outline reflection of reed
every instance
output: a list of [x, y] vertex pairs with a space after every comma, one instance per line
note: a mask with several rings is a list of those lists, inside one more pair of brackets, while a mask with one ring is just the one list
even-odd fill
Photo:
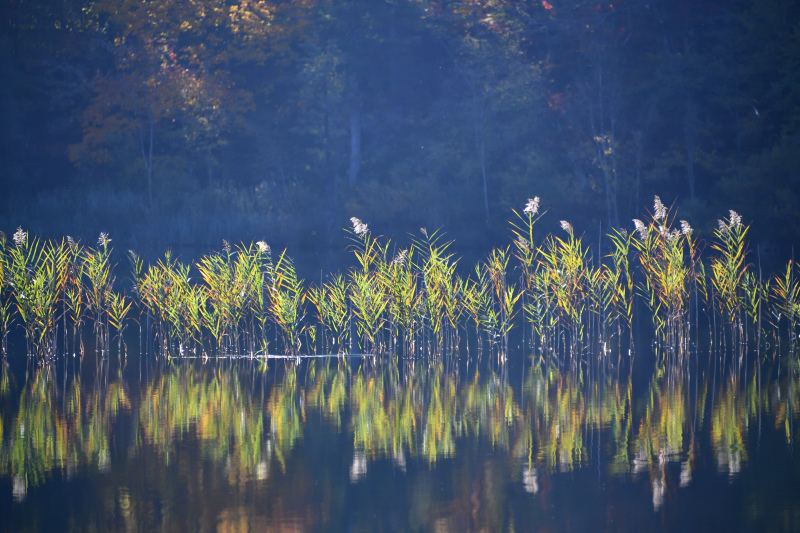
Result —
[[487, 439], [496, 449], [508, 449], [511, 429], [520, 420], [510, 386], [498, 379], [481, 379], [478, 375], [462, 385], [457, 374], [444, 371], [440, 364], [431, 368], [417, 366], [402, 384], [395, 372], [360, 372], [353, 377], [349, 392], [351, 413], [351, 425], [356, 449], [364, 450], [370, 458], [388, 456], [405, 465], [406, 453], [412, 457], [423, 457], [431, 464], [440, 458], [454, 456], [458, 438], [469, 436]]
[[740, 472], [742, 463], [747, 461], [746, 435], [750, 419], [755, 413], [747, 409], [747, 396], [754, 390], [752, 386], [747, 387], [744, 394], [737, 378], [733, 378], [722, 385], [712, 409], [711, 416], [711, 441], [716, 453], [717, 467], [720, 472], [729, 474], [731, 478]]
[[[119, 380], [93, 390], [83, 390], [79, 376], [60, 389], [52, 368], [42, 368], [29, 377], [19, 396], [19, 406], [16, 414], [3, 413], [1, 428], [6, 427], [6, 431], [0, 431], [0, 475], [13, 476], [14, 498], [24, 499], [28, 487], [42, 484], [54, 470], [64, 471], [70, 478], [79, 467], [95, 467], [101, 472], [107, 471], [110, 465], [111, 427], [121, 409], [130, 407], [125, 388]], [[0, 398], [11, 396], [9, 377], [4, 367], [2, 394]]]
[[[273, 411], [271, 432], [265, 434], [265, 415], [261, 406], [248, 390], [244, 389], [236, 371], [205, 372], [188, 365], [158, 376], [142, 391], [138, 414], [138, 419], [144, 442], [157, 450], [168, 464], [178, 441], [191, 435], [201, 440], [204, 457], [218, 464], [233, 463], [244, 476], [252, 476], [269, 470], [261, 463], [269, 460], [274, 441], [276, 451], [279, 455], [292, 446], [300, 434], [300, 420], [292, 405], [282, 404], [295, 395], [293, 389], [283, 395], [274, 395], [267, 404], [266, 412]], [[291, 388], [293, 383], [288, 377], [284, 385]]]
[[540, 368], [533, 370], [528, 376], [525, 386], [526, 409], [523, 420], [526, 444], [529, 451], [529, 464], [535, 464], [549, 471], [567, 472], [588, 462], [591, 451], [588, 440], [600, 435], [601, 431], [610, 433], [614, 452], [611, 468], [613, 472], [627, 471], [627, 442], [630, 431], [630, 381], [619, 382], [611, 376], [602, 377], [602, 382], [587, 381], [580, 373], [560, 373], [554, 369]]
[[[476, 441], [515, 458], [515, 477], [525, 491], [536, 495], [553, 475], [578, 469], [601, 459], [594, 454], [610, 455], [602, 461], [609, 474], [647, 478], [655, 508], [659, 508], [672, 487], [690, 485], [698, 456], [698, 434], [707, 426], [713, 461], [719, 471], [733, 478], [747, 465], [748, 428], [765, 414], [792, 444], [795, 418], [800, 405], [796, 392], [800, 376], [794, 366], [778, 380], [759, 386], [758, 373], [742, 379], [734, 368], [715, 369], [724, 379], [702, 383], [683, 366], [658, 367], [650, 382], [645, 400], [634, 409], [631, 377], [537, 366], [527, 371], [520, 395], [514, 391], [503, 372], [476, 372], [464, 376], [445, 367], [444, 363], [402, 366], [382, 362], [354, 367], [347, 361], [317, 360], [303, 367], [280, 363], [274, 372], [263, 373], [263, 367], [240, 365], [210, 367], [188, 364], [166, 368], [139, 389], [138, 404], [132, 406], [122, 380], [97, 379], [89, 385], [77, 377], [68, 382], [56, 378], [54, 367], [45, 367], [30, 375], [19, 393], [5, 365], [0, 376], [0, 474], [11, 479], [14, 498], [26, 499], [29, 487], [39, 485], [58, 469], [71, 478], [79, 467], [109, 472], [115, 462], [111, 452], [120, 411], [130, 409], [136, 430], [132, 443], [116, 442], [135, 454], [152, 449], [166, 465], [174, 461], [181, 440], [199, 441], [203, 459], [224, 468], [230, 485], [249, 480], [265, 482], [276, 472], [290, 473], [295, 446], [307, 442], [308, 420], [323, 420], [325, 432], [344, 433], [351, 439], [349, 477], [353, 483], [369, 477], [372, 461], [387, 459], [401, 472], [412, 470], [415, 461], [429, 467], [465, 452]], [[18, 394], [18, 405], [9, 399]]]
[[[679, 462], [685, 459], [687, 468], [691, 468], [691, 458], [694, 447], [692, 425], [692, 410], [694, 405], [686, 374], [679, 369], [669, 370], [655, 375], [652, 381], [645, 414], [638, 424], [637, 432], [633, 440], [634, 459], [631, 464], [633, 474], [662, 468], [668, 462]], [[705, 394], [705, 387], [699, 393]]]

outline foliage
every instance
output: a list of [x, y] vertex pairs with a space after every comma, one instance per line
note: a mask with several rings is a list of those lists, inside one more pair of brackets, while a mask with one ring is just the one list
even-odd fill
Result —
[[[225, 236], [208, 229], [219, 226], [241, 232], [227, 238], [246, 239], [253, 222], [301, 238], [334, 242], [345, 210], [399, 231], [447, 225], [458, 238], [497, 246], [504, 216], [532, 183], [577, 227], [617, 228], [656, 190], [668, 199], [681, 198], [699, 234], [711, 231], [713, 214], [730, 205], [746, 211], [758, 222], [751, 230], [754, 241], [766, 245], [796, 242], [798, 221], [796, 209], [798, 116], [796, 72], [798, 7], [784, 0], [744, 1], [722, 6], [707, 2], [653, 6], [629, 0], [599, 6], [582, 0], [568, 9], [551, 3], [453, 2], [433, 4], [412, 0], [364, 5], [353, 1], [249, 1], [176, 3], [165, 0], [102, 0], [85, 4], [69, 0], [57, 11], [41, 0], [3, 5], [0, 69], [4, 74], [2, 113], [8, 125], [0, 133], [5, 178], [0, 186], [6, 221], [23, 219], [38, 235], [62, 234], [65, 220], [51, 214], [55, 209], [74, 219], [72, 202], [99, 197], [93, 209], [72, 221], [85, 239], [99, 225], [113, 230], [118, 245], [162, 247], [191, 238], [205, 246]], [[103, 208], [124, 195], [125, 218]]]
[[[223, 251], [207, 254], [195, 263], [182, 263], [169, 251], [153, 265], [147, 265], [131, 251], [130, 291], [116, 287], [109, 235], [102, 233], [97, 248], [85, 248], [71, 238], [57, 242], [40, 240], [19, 229], [12, 245], [0, 249], [0, 267], [4, 273], [0, 307], [4, 336], [17, 316], [25, 330], [29, 353], [44, 363], [58, 353], [58, 321], [66, 352], [71, 327], [74, 352], [84, 353], [82, 333], [87, 318], [91, 320], [98, 347], [105, 356], [116, 338], [119, 357], [128, 351], [123, 335], [133, 316], [139, 317], [141, 348], [165, 356], [255, 356], [316, 354], [320, 351], [350, 354], [357, 343], [361, 353], [392, 356], [458, 356], [461, 349], [477, 345], [480, 355], [486, 345], [501, 363], [507, 359], [512, 335], [519, 335], [540, 361], [555, 358], [577, 364], [590, 351], [600, 349], [605, 358], [615, 337], [619, 362], [625, 349], [633, 356], [634, 307], [638, 296], [650, 311], [657, 340], [679, 359], [700, 332], [690, 333], [705, 308], [711, 343], [716, 345], [718, 316], [733, 328], [732, 348], [753, 338], [759, 347], [787, 335], [793, 349], [796, 344], [800, 286], [793, 261], [788, 264], [784, 274], [761, 279], [745, 262], [747, 228], [735, 212], [721, 224], [710, 257], [703, 258], [689, 222], [680, 220], [680, 229], [672, 228], [670, 211], [656, 196], [650, 223], [634, 219], [635, 231], [615, 230], [609, 236], [609, 254], [594, 253], [568, 222], [560, 221], [566, 236], [547, 235], [540, 246], [534, 245], [534, 224], [538, 219], [538, 199], [532, 199], [512, 226], [513, 247], [495, 248], [465, 276], [442, 234], [421, 229], [421, 237], [412, 236], [412, 245], [389, 257], [390, 241], [373, 235], [361, 220], [353, 216], [350, 248], [357, 262], [350, 271], [307, 286], [285, 249], [275, 260], [265, 241], [234, 246], [223, 240]], [[531, 337], [516, 327], [522, 317], [531, 324]], [[477, 342], [464, 335], [472, 326]], [[306, 301], [316, 310], [313, 317], [307, 314]]]

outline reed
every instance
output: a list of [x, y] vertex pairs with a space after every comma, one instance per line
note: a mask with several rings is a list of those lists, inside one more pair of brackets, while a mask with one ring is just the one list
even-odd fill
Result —
[[692, 248], [690, 248], [688, 238], [691, 232], [671, 227], [674, 217], [656, 195], [651, 221], [646, 225], [638, 219], [634, 221], [639, 238], [632, 240], [645, 280], [640, 289], [651, 312], [656, 332], [669, 344], [682, 345], [687, 339], [686, 320], [688, 298], [692, 277]]
[[5, 233], [0, 232], [0, 347], [3, 357], [6, 357], [8, 348], [7, 339], [12, 318], [12, 289], [9, 283], [10, 278], [9, 269], [9, 255], [7, 252], [7, 239]]
[[462, 304], [464, 313], [468, 320], [472, 322], [479, 345], [481, 346], [480, 329], [484, 322], [484, 317], [486, 313], [486, 308], [490, 306], [490, 301], [484, 288], [484, 284], [480, 277], [483, 271], [478, 266], [476, 269], [479, 278], [478, 282], [470, 278], [465, 279], [462, 285]]
[[770, 285], [771, 280], [760, 280], [751, 269], [744, 273], [742, 281], [744, 297], [744, 308], [750, 323], [750, 327], [754, 330], [756, 342], [760, 345], [762, 338], [761, 320], [762, 316], [762, 306], [769, 301]]
[[471, 287], [471, 291], [473, 291], [475, 296], [476, 310], [476, 317], [480, 324], [481, 329], [485, 334], [491, 349], [500, 342], [500, 317], [492, 293], [492, 283], [490, 275], [485, 266], [481, 264], [477, 264], [474, 269], [477, 280]]
[[137, 291], [140, 302], [146, 308], [147, 312], [155, 321], [155, 337], [159, 343], [161, 355], [169, 355], [169, 342], [170, 308], [176, 300], [173, 286], [175, 278], [173, 274], [177, 260], [173, 259], [170, 251], [166, 251], [163, 259], [159, 260], [156, 265], [150, 265], [138, 284]]
[[779, 332], [781, 322], [785, 323], [789, 342], [792, 349], [796, 346], [798, 318], [800, 314], [800, 282], [795, 275], [796, 264], [790, 259], [783, 274], [773, 276], [771, 311], [772, 321], [775, 331]]
[[508, 352], [508, 335], [513, 327], [513, 320], [516, 314], [516, 305], [522, 294], [514, 285], [507, 283], [507, 273], [510, 257], [509, 248], [503, 249], [493, 249], [488, 259], [484, 264], [488, 279], [491, 285], [491, 291], [497, 311], [497, 335], [502, 344], [498, 356], [501, 361], [506, 361]]
[[318, 287], [310, 287], [307, 293], [308, 300], [314, 305], [319, 323], [322, 325], [327, 345], [339, 353], [345, 353], [349, 338], [348, 317], [349, 312], [348, 305], [348, 286], [344, 277], [339, 273], [330, 281]]
[[267, 352], [268, 345], [266, 332], [267, 324], [270, 319], [269, 306], [269, 299], [266, 288], [271, 275], [275, 272], [270, 248], [264, 241], [257, 243], [241, 244], [236, 247], [233, 265], [233, 276], [239, 291], [235, 332], [235, 338], [242, 338], [236, 344], [243, 353], [248, 353], [252, 356], [258, 351]]
[[711, 274], [720, 313], [725, 315], [731, 328], [732, 344], [735, 344], [736, 335], [742, 338], [744, 334], [741, 314], [745, 302], [744, 279], [749, 267], [745, 262], [746, 248], [746, 235], [749, 227], [742, 224], [740, 216], [734, 211], [730, 211], [729, 219], [718, 220], [718, 227], [714, 232], [717, 241], [711, 247], [719, 254], [711, 260]]
[[532, 292], [533, 288], [532, 281], [538, 265], [537, 261], [538, 249], [534, 244], [534, 226], [544, 214], [539, 212], [540, 206], [540, 199], [537, 195], [534, 199], [529, 199], [522, 213], [512, 210], [516, 218], [510, 222], [514, 236], [515, 256], [519, 262], [522, 270], [522, 277], [525, 289]]
[[83, 256], [83, 274], [87, 282], [85, 288], [88, 315], [93, 322], [93, 330], [99, 346], [106, 347], [109, 343], [109, 330], [107, 322], [108, 297], [111, 292], [114, 278], [111, 272], [112, 267], [110, 263], [111, 249], [109, 245], [110, 241], [107, 234], [101, 232], [98, 242], [98, 247], [94, 249], [85, 249]]
[[[139, 326], [139, 335], [140, 353], [144, 349], [143, 342], [142, 314], [146, 310], [142, 300], [142, 284], [144, 273], [144, 264], [141, 258], [132, 250], [128, 250], [128, 255], [130, 266], [130, 271], [131, 275], [130, 280], [132, 295], [132, 302], [135, 303], [138, 311], [138, 319], [135, 319]], [[148, 327], [149, 329], [149, 312], [147, 316]]]
[[447, 241], [442, 242], [442, 235], [438, 230], [430, 234], [425, 228], [421, 228], [422, 238], [414, 238], [414, 245], [419, 255], [420, 261], [417, 266], [422, 282], [421, 308], [423, 321], [427, 324], [427, 329], [433, 337], [433, 345], [434, 351], [439, 352], [443, 349], [446, 341], [450, 341], [455, 344], [455, 333], [450, 326], [460, 312], [457, 308], [458, 295], [460, 287], [456, 286], [455, 274], [457, 262], [448, 250], [452, 242]]
[[8, 280], [12, 289], [17, 311], [23, 323], [25, 330], [28, 347], [28, 354], [46, 359], [56, 355], [56, 330], [60, 280], [59, 273], [63, 268], [67, 255], [64, 250], [64, 243], [42, 242], [37, 238], [30, 238], [20, 227], [14, 235], [15, 246], [10, 249], [8, 264]]
[[418, 326], [419, 308], [421, 301], [421, 295], [418, 289], [418, 277], [413, 265], [414, 257], [414, 248], [400, 250], [381, 274], [382, 283], [386, 289], [388, 300], [387, 310], [394, 337], [401, 337], [401, 341], [404, 351], [408, 352], [412, 349], [411, 340]]
[[275, 264], [273, 274], [269, 284], [270, 311], [274, 321], [284, 334], [287, 353], [296, 354], [301, 348], [300, 336], [305, 328], [303, 321], [305, 317], [305, 311], [303, 305], [305, 298], [305, 292], [302, 279], [298, 279], [294, 264], [284, 251], [279, 257]]
[[534, 340], [538, 338], [540, 349], [542, 353], [547, 349], [552, 347], [552, 340], [557, 324], [557, 318], [554, 312], [556, 302], [555, 293], [552, 289], [552, 280], [546, 268], [538, 268], [531, 277], [526, 300], [523, 305], [524, 314], [531, 323]]
[[612, 292], [610, 303], [613, 315], [617, 325], [618, 337], [621, 341], [622, 329], [624, 326], [630, 333], [630, 340], [633, 341], [633, 334], [632, 330], [634, 310], [634, 280], [630, 266], [630, 252], [632, 235], [624, 230], [616, 230], [609, 236], [612, 243], [612, 250], [610, 254], [613, 266], [609, 273], [610, 285]]
[[540, 249], [534, 245], [534, 226], [545, 212], [540, 213], [540, 200], [538, 196], [528, 200], [522, 213], [512, 210], [516, 218], [511, 221], [512, 232], [514, 236], [515, 257], [519, 263], [521, 271], [521, 291], [523, 314], [531, 324], [532, 339], [539, 338], [543, 348], [548, 336], [545, 330], [545, 322], [551, 311], [547, 279], [540, 267], [539, 255]]
[[117, 332], [116, 337], [118, 341], [118, 354], [122, 355], [122, 349], [125, 344], [125, 356], [127, 356], [127, 346], [124, 342], [123, 336], [127, 325], [126, 319], [132, 305], [132, 301], [128, 298], [126, 294], [119, 294], [115, 292], [111, 292], [108, 297], [108, 316], [109, 324], [115, 328]]
[[[592, 332], [592, 337], [604, 346], [607, 344], [607, 330], [609, 323], [615, 318], [611, 311], [616, 296], [618, 279], [614, 270], [606, 265], [601, 264], [597, 266], [589, 266], [586, 277], [589, 319], [589, 327]], [[603, 350], [599, 353], [602, 357]]]
[[561, 225], [568, 235], [566, 240], [552, 235], [545, 240], [544, 249], [540, 250], [541, 266], [547, 277], [545, 289], [552, 294], [555, 310], [558, 315], [558, 324], [569, 331], [571, 355], [578, 351], [584, 339], [584, 327], [583, 316], [586, 309], [587, 297], [587, 277], [588, 271], [586, 257], [588, 251], [583, 246], [581, 238], [575, 236], [573, 227], [567, 221], [562, 221]]
[[[195, 288], [190, 284], [190, 265], [184, 264], [177, 260], [164, 262], [164, 278], [165, 285], [163, 295], [164, 315], [167, 327], [165, 341], [170, 341], [168, 352], [175, 350], [182, 355], [188, 350], [192, 337], [192, 332], [198, 329], [200, 320], [197, 313], [193, 313], [196, 294]], [[172, 348], [174, 342], [175, 348]]]
[[[87, 301], [84, 284], [84, 273], [85, 265], [83, 259], [85, 252], [82, 246], [70, 237], [66, 237], [69, 248], [69, 256], [66, 271], [66, 277], [63, 290], [63, 305], [64, 321], [68, 320], [72, 326], [72, 355], [79, 353], [83, 356], [85, 352], [83, 341], [83, 327], [87, 312]], [[64, 335], [66, 343], [67, 328], [65, 323]]]
[[365, 224], [355, 217], [350, 220], [353, 222], [352, 237], [354, 244], [351, 248], [358, 262], [358, 266], [350, 270], [349, 277], [350, 282], [349, 295], [353, 314], [357, 320], [357, 327], [363, 350], [380, 351], [382, 338], [378, 335], [385, 324], [384, 311], [388, 305], [386, 286], [380, 273], [387, 270], [386, 260], [389, 242], [381, 243], [378, 238], [373, 237]]
[[[199, 353], [205, 356], [268, 353], [271, 333], [275, 333], [275, 347], [291, 354], [318, 350], [318, 338], [324, 346], [343, 354], [357, 341], [363, 350], [378, 353], [418, 353], [459, 355], [462, 329], [474, 329], [480, 350], [486, 341], [501, 362], [506, 360], [520, 313], [530, 325], [532, 347], [544, 354], [579, 356], [596, 347], [605, 355], [610, 339], [617, 335], [619, 351], [625, 329], [633, 342], [633, 321], [640, 297], [650, 313], [661, 346], [687, 348], [693, 322], [705, 308], [713, 347], [718, 344], [718, 315], [731, 331], [732, 346], [748, 341], [751, 330], [760, 344], [770, 330], [777, 340], [787, 333], [794, 347], [800, 313], [800, 284], [791, 261], [783, 274], [758, 278], [746, 262], [748, 228], [734, 211], [715, 230], [711, 258], [704, 258], [689, 222], [681, 220], [656, 197], [649, 223], [634, 219], [635, 232], [611, 231], [607, 256], [592, 252], [567, 221], [560, 222], [564, 233], [546, 236], [536, 245], [540, 201], [535, 197], [511, 220], [512, 243], [493, 250], [466, 275], [459, 272], [460, 263], [439, 231], [412, 236], [411, 246], [390, 256], [391, 240], [373, 236], [366, 224], [354, 217], [349, 231], [356, 267], [307, 289], [285, 249], [275, 260], [265, 241], [234, 246], [224, 241], [222, 251], [203, 256], [197, 263], [181, 263], [168, 252], [154, 265], [146, 265], [132, 251], [130, 286], [117, 288], [109, 236], [102, 233], [95, 247], [85, 247], [70, 239], [44, 242], [18, 229], [11, 244], [0, 234], [0, 334], [5, 354], [8, 332], [16, 317], [25, 331], [29, 353], [45, 361], [57, 353], [58, 323], [63, 323], [63, 345], [66, 352], [71, 325], [73, 353], [83, 353], [83, 327], [90, 321], [100, 349], [107, 353], [114, 331], [118, 354], [127, 353], [124, 334], [130, 320], [138, 322], [146, 350], [155, 339], [158, 353], [167, 356]], [[306, 316], [306, 299], [314, 307], [314, 320]]]
[[196, 266], [204, 283], [204, 289], [207, 304], [201, 309], [204, 325], [211, 333], [219, 353], [236, 353], [238, 341], [238, 321], [241, 317], [244, 300], [245, 288], [237, 277], [234, 263], [235, 255], [228, 243], [223, 242], [223, 254], [216, 253], [204, 256]]
[[257, 242], [253, 252], [253, 264], [251, 268], [251, 298], [254, 309], [255, 323], [259, 329], [260, 337], [253, 331], [253, 343], [260, 339], [258, 349], [264, 353], [269, 353], [269, 345], [267, 331], [267, 326], [270, 318], [269, 311], [269, 295], [267, 291], [267, 282], [274, 271], [270, 246], [263, 240]]

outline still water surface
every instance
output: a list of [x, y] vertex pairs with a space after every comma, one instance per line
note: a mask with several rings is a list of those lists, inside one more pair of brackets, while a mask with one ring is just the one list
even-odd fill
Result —
[[46, 368], [25, 367], [24, 356], [2, 364], [0, 399], [0, 529], [7, 531], [474, 531], [692, 531], [800, 531], [800, 464], [794, 450], [800, 406], [800, 374], [787, 357], [755, 366], [692, 356], [688, 363], [619, 369], [593, 362], [577, 368], [521, 364], [521, 355], [505, 366], [458, 359], [377, 362], [354, 360], [163, 362], [147, 357], [120, 364], [115, 356], [103, 362], [65, 358]]

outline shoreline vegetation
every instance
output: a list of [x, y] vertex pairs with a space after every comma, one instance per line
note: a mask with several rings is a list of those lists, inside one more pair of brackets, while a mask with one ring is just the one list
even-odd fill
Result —
[[599, 253], [566, 221], [561, 221], [562, 233], [540, 238], [535, 226], [543, 215], [538, 197], [532, 199], [509, 221], [513, 243], [493, 249], [466, 274], [442, 232], [422, 229], [401, 249], [391, 239], [374, 235], [363, 221], [353, 217], [347, 234], [356, 265], [345, 272], [331, 273], [317, 284], [300, 279], [288, 251], [274, 252], [265, 241], [234, 245], [223, 240], [223, 251], [207, 254], [192, 263], [181, 262], [168, 251], [154, 264], [147, 264], [133, 251], [128, 252], [130, 267], [126, 272], [112, 261], [111, 237], [102, 232], [95, 247], [71, 239], [41, 240], [19, 228], [10, 240], [0, 233], [0, 336], [3, 356], [7, 355], [9, 331], [18, 326], [24, 329], [28, 355], [45, 364], [60, 354], [85, 355], [84, 337], [90, 330], [101, 353], [126, 357], [125, 331], [137, 328], [141, 350], [162, 357], [285, 356], [367, 353], [382, 357], [430, 355], [476, 350], [506, 362], [510, 335], [521, 335], [523, 350], [543, 360], [553, 357], [572, 361], [588, 351], [634, 357], [634, 319], [648, 313], [658, 343], [678, 357], [700, 342], [699, 332], [706, 329], [710, 347], [727, 353], [752, 345], [758, 352], [796, 346], [800, 295], [797, 266], [791, 259], [779, 273], [762, 274], [759, 258], [747, 250], [748, 227], [734, 210], [720, 220], [710, 243], [697, 239], [690, 224], [657, 197], [646, 220], [634, 219], [632, 231], [617, 229], [605, 236], [609, 246]]

